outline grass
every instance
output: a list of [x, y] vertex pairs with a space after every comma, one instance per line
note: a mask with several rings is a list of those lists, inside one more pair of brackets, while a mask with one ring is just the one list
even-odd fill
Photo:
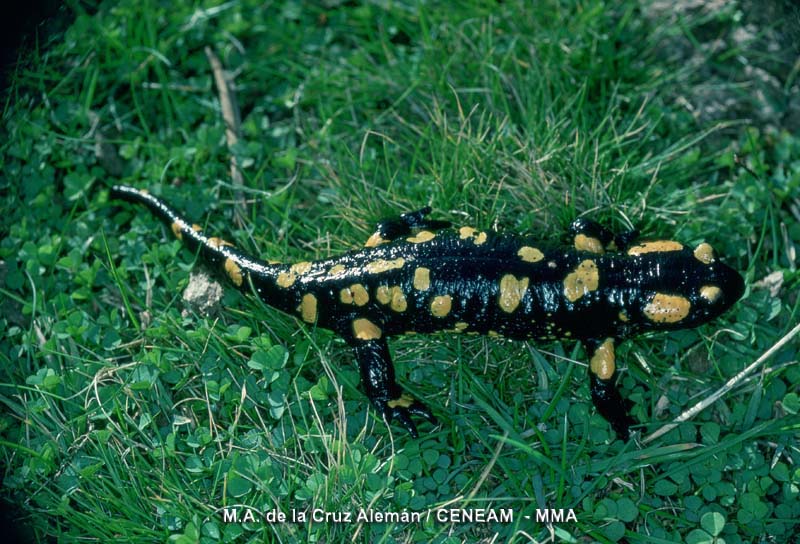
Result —
[[[351, 356], [341, 340], [228, 290], [216, 312], [206, 317], [184, 307], [181, 297], [195, 260], [148, 215], [107, 202], [111, 183], [126, 182], [165, 197], [191, 219], [260, 256], [291, 261], [327, 256], [359, 246], [381, 217], [431, 204], [440, 219], [561, 239], [571, 219], [584, 214], [617, 230], [637, 227], [649, 236], [711, 243], [730, 264], [747, 273], [748, 292], [728, 315], [697, 330], [636, 338], [620, 346], [621, 385], [644, 432], [652, 432], [717, 389], [782, 338], [798, 321], [797, 222], [800, 140], [780, 125], [735, 116], [708, 121], [685, 105], [713, 81], [676, 53], [689, 43], [712, 73], [734, 73], [741, 59], [764, 59], [766, 49], [731, 42], [747, 11], [739, 4], [660, 19], [631, 2], [544, 2], [529, 10], [521, 2], [444, 4], [332, 2], [317, 8], [290, 1], [179, 5], [122, 1], [114, 5], [70, 4], [76, 19], [66, 31], [29, 49], [15, 70], [4, 107], [0, 373], [0, 452], [4, 463], [3, 498], [30, 539], [63, 541], [190, 542], [484, 541], [721, 542], [792, 541], [798, 534], [800, 472], [797, 340], [782, 349], [759, 371], [701, 414], [650, 443], [615, 441], [609, 426], [590, 406], [583, 348], [567, 343], [537, 346], [481, 338], [409, 336], [391, 342], [400, 380], [433, 409], [442, 424], [413, 441], [397, 427], [387, 429], [367, 406]], [[511, 508], [511, 523], [396, 522], [392, 523], [223, 523], [223, 507], [286, 512], [423, 512], [437, 508]], [[243, 166], [248, 204], [246, 225], [235, 227], [225, 131], [203, 47], [211, 45], [235, 74], [244, 133], [234, 152]], [[550, 525], [523, 518], [545, 508], [572, 508], [578, 521]], [[778, 272], [781, 284], [773, 293], [755, 282]], [[797, 73], [785, 65], [787, 97]], [[702, 44], [715, 38], [724, 45], [710, 52]], [[97, 151], [101, 134], [114, 153]]]

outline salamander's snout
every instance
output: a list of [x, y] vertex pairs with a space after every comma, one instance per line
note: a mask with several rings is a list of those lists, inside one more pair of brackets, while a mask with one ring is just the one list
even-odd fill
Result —
[[723, 273], [724, 277], [722, 281], [726, 286], [728, 298], [731, 304], [737, 301], [743, 296], [745, 289], [745, 283], [743, 277], [736, 271], [726, 266], [723, 268], [727, 269]]
[[737, 271], [719, 261], [710, 245], [704, 243], [697, 246], [694, 251], [695, 257], [705, 264], [704, 280], [699, 287], [699, 295], [700, 301], [706, 304], [709, 312], [718, 315], [724, 312], [743, 296], [745, 288], [744, 279]]

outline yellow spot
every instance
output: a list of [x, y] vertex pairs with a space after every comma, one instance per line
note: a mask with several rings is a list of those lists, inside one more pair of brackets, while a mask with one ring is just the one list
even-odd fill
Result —
[[171, 229], [174, 235], [177, 239], [182, 240], [182, 227], [180, 223], [176, 221], [171, 224]]
[[430, 269], [424, 267], [420, 267], [415, 270], [414, 276], [413, 283], [414, 288], [418, 290], [423, 291], [427, 290], [430, 286]]
[[711, 245], [707, 243], [700, 243], [695, 249], [693, 253], [696, 259], [697, 259], [705, 264], [709, 264], [715, 261], [714, 251]]
[[201, 226], [197, 224], [193, 224], [191, 227], [191, 229], [195, 232], [199, 232], [203, 229], [202, 228]]
[[368, 273], [376, 274], [403, 267], [405, 263], [405, 258], [398, 258], [393, 260], [387, 260], [381, 259], [368, 263], [365, 267]]
[[356, 338], [362, 340], [372, 340], [381, 338], [382, 332], [380, 328], [369, 320], [365, 318], [357, 318], [352, 323], [353, 331]]
[[381, 234], [377, 232], [370, 236], [370, 237], [365, 244], [365, 247], [375, 247], [387, 241], [380, 235]]
[[311, 270], [312, 266], [311, 262], [301, 262], [291, 265], [290, 270], [289, 271], [297, 275], [301, 275], [305, 274]]
[[612, 378], [615, 370], [615, 355], [613, 339], [607, 338], [597, 349], [590, 359], [590, 369], [592, 373], [602, 380], [608, 380]]
[[684, 246], [679, 242], [668, 240], [656, 241], [646, 242], [632, 247], [628, 249], [627, 254], [631, 256], [636, 256], [653, 252], [669, 252], [682, 250]]
[[706, 300], [711, 303], [716, 302], [719, 298], [721, 296], [722, 292], [720, 288], [716, 286], [705, 285], [700, 288], [700, 296]]
[[386, 285], [381, 285], [376, 289], [375, 296], [378, 301], [383, 304], [390, 304], [391, 309], [397, 312], [404, 312], [407, 308], [407, 301], [403, 292], [399, 286], [394, 286], [390, 287]]
[[525, 294], [528, 287], [529, 278], [525, 277], [518, 280], [512, 274], [507, 274], [502, 277], [500, 281], [500, 291], [498, 301], [499, 305], [505, 312], [510, 313], [517, 308]]
[[623, 322], [628, 322], [629, 320], [629, 318], [626, 312], [624, 311], [620, 311], [618, 315], [618, 319]]
[[290, 266], [290, 270], [287, 272], [283, 272], [279, 273], [276, 283], [282, 287], [287, 288], [294, 284], [298, 276], [306, 273], [311, 270], [312, 264], [309, 262], [300, 262]]
[[233, 244], [221, 238], [216, 237], [208, 238], [208, 245], [214, 249], [219, 249], [224, 246], [233, 246]]
[[460, 237], [461, 239], [474, 238], [473, 242], [477, 245], [481, 245], [486, 241], [487, 237], [486, 233], [482, 232], [478, 233], [476, 229], [472, 227], [464, 226], [459, 229]]
[[328, 270], [328, 275], [332, 276], [336, 276], [343, 273], [346, 269], [345, 265], [339, 264], [332, 267]]
[[416, 236], [407, 238], [406, 241], [413, 243], [421, 243], [429, 241], [436, 237], [433, 232], [423, 230], [419, 232]]
[[574, 302], [587, 293], [597, 289], [599, 282], [599, 273], [595, 262], [591, 260], [583, 260], [574, 271], [567, 275], [564, 281], [564, 293], [566, 297], [570, 302]]
[[489, 330], [486, 334], [490, 337], [499, 337], [501, 336], [498, 332], [493, 330]]
[[291, 286], [295, 282], [296, 278], [296, 274], [289, 272], [282, 272], [278, 274], [276, 282], [280, 287], [287, 288]]
[[406, 393], [402, 393], [398, 399], [391, 400], [387, 402], [387, 406], [390, 408], [402, 407], [406, 408], [410, 407], [413, 403], [415, 399]]
[[464, 226], [459, 229], [460, 237], [462, 239], [464, 239], [475, 236], [476, 230], [476, 229], [472, 227]]
[[431, 303], [430, 308], [432, 315], [439, 317], [443, 317], [447, 315], [450, 311], [452, 306], [452, 297], [449, 295], [443, 295], [434, 297]]
[[597, 254], [604, 254], [604, 249], [602, 243], [598, 238], [587, 236], [583, 234], [577, 234], [574, 239], [574, 247], [580, 251], [585, 251]]
[[298, 309], [300, 311], [302, 319], [308, 323], [312, 323], [316, 321], [317, 315], [317, 298], [313, 294], [307, 293], [302, 298], [301, 304]]
[[228, 276], [231, 280], [236, 286], [241, 286], [243, 282], [242, 272], [240, 268], [232, 259], [228, 258], [224, 264], [224, 268]]
[[392, 296], [390, 305], [391, 309], [397, 312], [404, 312], [407, 308], [407, 302], [404, 294], [399, 286], [394, 286], [392, 289]]
[[691, 304], [689, 300], [682, 296], [657, 293], [649, 303], [644, 307], [644, 314], [652, 321], [656, 323], [675, 323], [684, 319], [689, 313], [691, 308]]
[[454, 330], [457, 332], [461, 332], [467, 329], [469, 325], [465, 322], [457, 322], [455, 325]]
[[145, 195], [145, 196], [149, 195], [149, 191], [145, 189], [141, 189], [138, 191], [141, 195]]
[[383, 304], [387, 304], [391, 301], [392, 293], [387, 285], [380, 285], [376, 290], [376, 298], [379, 302]]
[[366, 304], [369, 300], [369, 296], [367, 291], [362, 284], [355, 284], [351, 286], [354, 301], [357, 306], [362, 306]]
[[524, 246], [518, 251], [517, 255], [524, 261], [534, 263], [539, 261], [543, 259], [544, 257], [543, 253], [539, 249], [528, 246]]
[[368, 292], [362, 284], [355, 284], [345, 288], [340, 291], [340, 301], [346, 304], [354, 304], [358, 306], [364, 306], [369, 300]]

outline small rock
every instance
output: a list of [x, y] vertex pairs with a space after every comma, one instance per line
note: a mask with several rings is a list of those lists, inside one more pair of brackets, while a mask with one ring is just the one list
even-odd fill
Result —
[[188, 284], [183, 292], [182, 297], [188, 307], [202, 315], [209, 315], [215, 312], [223, 295], [223, 287], [216, 281], [211, 276], [207, 271], [201, 269], [191, 273]]

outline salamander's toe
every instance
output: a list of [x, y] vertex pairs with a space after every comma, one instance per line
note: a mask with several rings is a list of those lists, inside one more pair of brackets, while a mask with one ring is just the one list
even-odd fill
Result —
[[419, 438], [419, 433], [416, 426], [411, 416], [423, 417], [433, 425], [438, 425], [438, 421], [426, 405], [404, 393], [398, 400], [386, 402], [381, 411], [384, 419], [388, 426], [394, 419], [403, 426], [413, 438]]
[[617, 435], [618, 438], [627, 442], [630, 438], [630, 427], [638, 422], [626, 413], [623, 417], [611, 419], [609, 420], [613, 429]]
[[423, 417], [433, 425], [438, 425], [438, 421], [427, 406], [421, 402], [416, 399], [410, 407], [409, 406], [409, 411], [414, 415], [418, 416]]
[[388, 424], [394, 417], [404, 427], [413, 438], [418, 438], [419, 434], [415, 425], [410, 416], [408, 409], [404, 408], [392, 408], [388, 410], [389, 414], [384, 416], [384, 417]]

